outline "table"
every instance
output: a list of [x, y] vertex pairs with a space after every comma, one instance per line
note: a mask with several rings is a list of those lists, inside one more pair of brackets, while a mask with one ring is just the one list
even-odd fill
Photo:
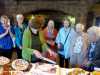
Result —
[[[4, 71], [3, 72], [3, 67], [0, 67], [0, 75], [66, 75], [70, 72], [74, 70], [76, 68], [66, 68], [68, 69], [64, 68], [61, 68], [57, 65], [55, 65], [56, 67], [57, 68], [55, 73], [44, 72], [40, 70], [35, 68], [36, 64], [37, 63], [32, 64], [34, 63], [31, 63], [32, 66], [30, 70], [28, 71], [17, 71], [13, 70], [13, 69], [8, 72], [3, 73]], [[98, 71], [93, 71], [95, 72], [90, 72], [90, 75], [100, 75], [100, 72]], [[87, 75], [85, 74], [80, 74], [83, 75]], [[8, 73], [10, 74], [7, 74]]]
[[[35, 67], [36, 66], [36, 63], [33, 64], [33, 63], [31, 63], [32, 66], [31, 69], [29, 71], [15, 71], [15, 70], [11, 69], [11, 66], [10, 66], [9, 72], [8, 71], [3, 71], [3, 67], [0, 67], [0, 75], [55, 75], [56, 73], [49, 73], [49, 72], [44, 72], [38, 69], [37, 69]], [[9, 73], [9, 74], [8, 74]]]

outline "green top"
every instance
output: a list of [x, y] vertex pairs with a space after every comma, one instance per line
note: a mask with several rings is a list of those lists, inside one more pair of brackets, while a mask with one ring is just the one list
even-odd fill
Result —
[[[22, 50], [22, 58], [26, 60], [31, 61], [31, 55], [33, 54], [33, 50], [34, 50], [36, 49], [32, 49], [32, 38], [35, 38], [33, 37], [32, 36], [31, 31], [29, 27], [27, 27], [24, 32], [22, 42], [23, 49]], [[43, 32], [41, 31], [39, 31], [39, 36], [42, 46], [41, 44], [42, 50], [43, 51], [44, 51], [48, 49], [48, 46], [47, 46], [43, 37]]]

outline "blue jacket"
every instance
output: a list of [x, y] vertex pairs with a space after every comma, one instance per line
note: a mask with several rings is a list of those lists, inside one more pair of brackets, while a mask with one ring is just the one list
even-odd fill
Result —
[[20, 28], [16, 25], [15, 25], [14, 29], [15, 37], [15, 43], [17, 47], [23, 46], [22, 45], [22, 41], [23, 33], [25, 29], [25, 25], [24, 24], [22, 29]]
[[[2, 38], [0, 38], [0, 48], [2, 49], [9, 50], [7, 49], [12, 49], [13, 45], [13, 44], [10, 34], [8, 34]], [[5, 30], [0, 22], [0, 34], [2, 34], [6, 31]]]
[[[62, 55], [66, 58], [66, 59], [70, 57], [70, 51], [71, 51], [75, 40], [76, 34], [73, 28], [70, 29], [70, 27], [66, 29], [63, 27], [59, 30], [57, 37], [56, 38], [56, 43], [59, 44], [60, 43], [64, 45], [64, 49], [60, 51], [57, 52]], [[65, 39], [67, 38], [67, 40]], [[67, 37], [67, 36], [68, 36], [69, 37]], [[66, 40], [66, 43], [65, 41]]]
[[[90, 51], [90, 46], [88, 50], [90, 54], [87, 55], [91, 55], [91, 57], [89, 57], [89, 59], [92, 58], [92, 61], [91, 60], [92, 64], [94, 64], [94, 66], [99, 67], [100, 68], [100, 39], [96, 42], [95, 47], [94, 49], [93, 52]], [[92, 53], [92, 54], [91, 54]]]

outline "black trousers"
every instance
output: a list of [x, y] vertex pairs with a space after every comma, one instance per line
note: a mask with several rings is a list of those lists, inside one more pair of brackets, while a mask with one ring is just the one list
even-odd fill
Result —
[[17, 57], [18, 59], [22, 59], [22, 50], [17, 47], [15, 48], [17, 53]]
[[0, 56], [2, 56], [6, 57], [10, 59], [12, 58], [12, 53], [13, 49], [0, 49]]
[[69, 59], [65, 59], [65, 57], [63, 55], [59, 54], [58, 53], [59, 62], [59, 66], [63, 68], [69, 68], [69, 60], [71, 59], [67, 58]]

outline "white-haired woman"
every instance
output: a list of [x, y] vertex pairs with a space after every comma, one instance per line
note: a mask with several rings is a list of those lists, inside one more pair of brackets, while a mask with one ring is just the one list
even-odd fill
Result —
[[88, 37], [86, 33], [84, 33], [84, 25], [80, 23], [78, 23], [77, 25], [76, 23], [76, 28], [77, 36], [76, 41], [73, 48], [71, 52], [70, 63], [72, 67], [80, 66], [86, 63], [87, 61], [86, 55], [87, 53], [88, 39]]
[[11, 31], [10, 26], [11, 28], [10, 24], [9, 19], [6, 15], [2, 15], [0, 18], [0, 56], [4, 56], [10, 58], [11, 60], [13, 47], [13, 42], [11, 38], [11, 34], [10, 36]]
[[90, 44], [88, 48], [88, 64], [92, 64], [97, 67], [100, 67], [100, 28], [96, 27], [97, 26], [93, 26], [91, 27], [87, 30], [89, 38]]
[[23, 33], [26, 27], [26, 26], [27, 25], [23, 24], [24, 16], [21, 14], [17, 14], [16, 17], [17, 24], [14, 26], [15, 40], [16, 47], [17, 53], [18, 58], [22, 58], [22, 41]]

